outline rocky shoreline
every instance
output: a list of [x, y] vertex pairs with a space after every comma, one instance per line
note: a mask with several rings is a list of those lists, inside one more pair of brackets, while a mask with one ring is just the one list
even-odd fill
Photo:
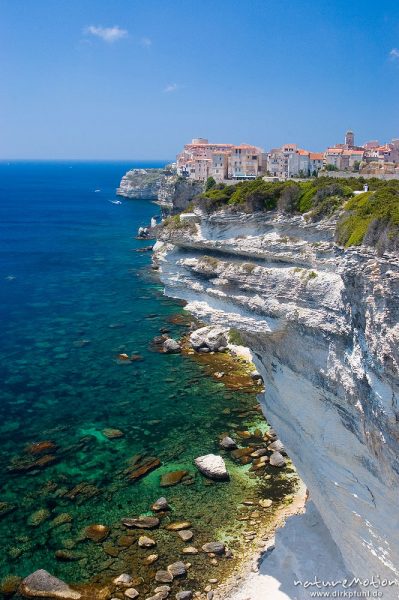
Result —
[[[289, 492], [284, 492], [279, 500], [260, 497], [255, 492], [259, 484], [254, 484], [254, 494], [246, 499], [239, 510], [238, 524], [241, 529], [242, 547], [238, 552], [229, 550], [228, 536], [221, 530], [219, 539], [205, 539], [197, 531], [191, 518], [182, 519], [180, 514], [175, 516], [166, 496], [154, 501], [147, 514], [123, 519], [119, 527], [96, 523], [85, 529], [84, 536], [96, 544], [102, 544], [111, 557], [119, 555], [114, 553], [115, 543], [108, 540], [116, 533], [120, 544], [137, 544], [139, 553], [144, 551], [143, 566], [149, 570], [154, 582], [150, 588], [142, 577], [124, 572], [109, 580], [87, 585], [70, 585], [43, 570], [36, 571], [21, 581], [11, 577], [2, 583], [2, 592], [7, 597], [19, 598], [31, 597], [63, 598], [67, 600], [124, 600], [141, 596], [147, 600], [162, 600], [168, 596], [181, 600], [188, 600], [192, 597], [207, 600], [227, 598], [234, 586], [242, 580], [242, 574], [254, 566], [254, 557], [269, 543], [276, 527], [286, 515], [298, 510], [302, 489], [297, 490], [297, 480], [289, 459], [285, 459], [278, 451], [285, 453], [273, 430], [241, 430], [236, 427], [220, 435], [219, 453], [199, 456], [194, 462], [207, 485], [220, 485], [219, 481], [229, 480], [229, 474], [223, 457], [229, 455], [239, 464], [249, 467], [248, 476], [257, 478], [258, 483], [264, 478], [270, 489], [271, 474], [265, 472], [271, 469], [274, 473], [287, 471]], [[179, 349], [188, 359], [200, 361], [207, 375], [219, 380], [229, 389], [242, 389], [254, 395], [263, 390], [263, 382], [246, 355], [245, 349], [232, 345], [233, 351], [228, 350], [228, 330], [215, 327], [198, 327], [199, 323], [187, 317], [192, 329], [177, 342]], [[157, 545], [160, 536], [174, 536], [186, 545], [180, 551], [181, 559], [166, 565], [158, 563]], [[161, 486], [169, 487], [190, 480], [187, 472], [171, 472], [161, 477]], [[138, 461], [131, 472], [131, 477], [140, 478], [160, 465]], [[111, 439], [120, 437], [124, 433], [114, 429], [103, 432]], [[75, 560], [73, 551], [64, 550], [62, 560]], [[161, 348], [162, 353], [169, 353], [166, 342], [174, 338], [164, 336]], [[202, 575], [192, 575], [200, 563]], [[283, 461], [272, 462], [277, 453]], [[233, 417], [226, 413], [226, 420]]]

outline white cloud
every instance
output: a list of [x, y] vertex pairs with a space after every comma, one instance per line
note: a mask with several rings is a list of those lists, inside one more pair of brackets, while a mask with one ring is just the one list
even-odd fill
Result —
[[128, 31], [119, 27], [120, 26], [106, 27], [90, 25], [86, 30], [86, 34], [87, 33], [100, 38], [104, 41], [108, 43], [112, 43], [128, 36]]
[[147, 48], [151, 46], [152, 44], [152, 40], [150, 38], [146, 37], [142, 37], [140, 40], [140, 45]]
[[176, 83], [170, 83], [165, 87], [163, 91], [166, 93], [172, 93], [178, 90], [181, 87]]
[[399, 50], [397, 48], [393, 48], [389, 53], [390, 58], [393, 60], [399, 60]]

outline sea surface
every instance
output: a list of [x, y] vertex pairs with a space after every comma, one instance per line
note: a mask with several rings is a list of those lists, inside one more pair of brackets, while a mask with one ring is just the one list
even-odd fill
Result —
[[[157, 274], [150, 269], [151, 253], [137, 251], [150, 243], [134, 239], [139, 226], [147, 225], [152, 216], [159, 216], [158, 206], [146, 200], [124, 200], [114, 205], [115, 191], [123, 174], [131, 167], [160, 166], [165, 163], [1, 162], [0, 167], [0, 307], [2, 318], [0, 345], [1, 400], [0, 405], [0, 579], [12, 574], [23, 577], [41, 567], [70, 582], [106, 581], [126, 571], [142, 578], [144, 587], [154, 574], [142, 560], [155, 550], [139, 549], [136, 538], [121, 525], [120, 519], [151, 513], [150, 505], [164, 494], [173, 508], [169, 520], [188, 520], [192, 525], [195, 545], [220, 538], [239, 548], [237, 512], [244, 497], [271, 496], [270, 477], [261, 483], [244, 467], [226, 458], [232, 480], [211, 485], [197, 473], [192, 461], [196, 456], [219, 451], [218, 440], [222, 431], [268, 427], [257, 410], [255, 395], [226, 389], [223, 383], [205, 375], [203, 366], [190, 357], [155, 353], [150, 341], [166, 327], [175, 338], [187, 331], [183, 308], [177, 301], [165, 297]], [[184, 544], [176, 534], [162, 530], [157, 532], [157, 569], [179, 559]], [[185, 481], [174, 487], [160, 488], [160, 475], [179, 469], [189, 472]], [[162, 465], [134, 482], [128, 477], [144, 459], [157, 458]], [[86, 538], [85, 527], [100, 523], [110, 528], [109, 536], [99, 543]], [[202, 558], [194, 556], [191, 579], [213, 576], [210, 572], [200, 575]], [[119, 360], [119, 354], [137, 355], [135, 361]], [[119, 429], [118, 437], [106, 437], [107, 429]], [[273, 491], [278, 496], [283, 491], [275, 481]]]

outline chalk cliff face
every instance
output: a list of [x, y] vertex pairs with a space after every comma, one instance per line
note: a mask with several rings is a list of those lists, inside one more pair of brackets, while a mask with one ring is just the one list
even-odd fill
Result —
[[165, 178], [161, 183], [158, 195], [158, 200], [165, 213], [170, 214], [176, 214], [186, 209], [194, 197], [201, 194], [204, 190], [204, 182], [187, 179], [177, 176]]
[[138, 198], [153, 200], [158, 200], [159, 191], [162, 184], [168, 178], [173, 176], [173, 173], [167, 169], [149, 168], [151, 169], [133, 169], [127, 172], [123, 177], [116, 191], [117, 195], [129, 198]]
[[[321, 544], [326, 543], [332, 575], [342, 570], [359, 578], [382, 577], [399, 578], [399, 410], [399, 259], [395, 256], [376, 256], [373, 250], [365, 248], [343, 250], [333, 243], [334, 221], [307, 223], [303, 217], [288, 217], [269, 214], [252, 215], [217, 213], [172, 231], [164, 228], [155, 249], [155, 260], [160, 267], [167, 294], [188, 300], [188, 308], [203, 320], [236, 328], [255, 353], [257, 365], [267, 383], [262, 405], [266, 416], [276, 430], [310, 492], [313, 516], [308, 522], [320, 521]], [[311, 542], [308, 547], [309, 561], [291, 559], [288, 566], [296, 577], [317, 577]], [[398, 588], [384, 590], [384, 598], [397, 597]], [[304, 521], [302, 535], [313, 526]], [[324, 577], [329, 571], [328, 567], [322, 569]]]
[[203, 192], [204, 188], [204, 183], [183, 178], [178, 176], [175, 169], [171, 166], [166, 166], [165, 168], [133, 169], [127, 172], [122, 178], [119, 186], [116, 191], [116, 195], [134, 199], [145, 199], [157, 201], [162, 208], [164, 214], [175, 214], [187, 208], [192, 199]]

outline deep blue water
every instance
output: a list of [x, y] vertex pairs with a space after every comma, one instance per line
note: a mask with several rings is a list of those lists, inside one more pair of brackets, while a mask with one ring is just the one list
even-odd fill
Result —
[[[259, 426], [260, 416], [252, 410], [256, 399], [247, 393], [228, 391], [223, 384], [204, 376], [199, 363], [179, 355], [161, 355], [151, 350], [150, 342], [166, 325], [176, 337], [184, 332], [184, 325], [170, 323], [170, 317], [183, 311], [175, 301], [164, 297], [158, 277], [150, 268], [150, 254], [135, 251], [148, 243], [133, 239], [139, 226], [148, 224], [151, 216], [160, 214], [157, 206], [145, 200], [123, 200], [121, 205], [111, 204], [122, 175], [133, 166], [161, 166], [147, 163], [16, 162], [0, 164], [0, 307], [3, 321], [0, 348], [1, 399], [0, 404], [0, 540], [0, 577], [10, 574], [23, 576], [40, 567], [71, 581], [86, 581], [130, 568], [140, 572], [137, 544], [133, 549], [119, 548], [120, 554], [110, 558], [106, 546], [84, 540], [83, 529], [94, 522], [112, 527], [107, 543], [117, 547], [121, 518], [147, 512], [151, 503], [165, 491], [159, 487], [161, 473], [183, 468], [193, 475], [191, 485], [180, 485], [166, 490], [176, 518], [192, 520], [199, 543], [220, 534], [235, 536], [230, 520], [236, 506], [248, 493], [256, 493], [255, 481], [249, 478], [246, 469], [230, 462], [231, 482], [208, 486], [193, 469], [193, 460], [197, 455], [218, 450], [218, 436], [227, 429]], [[126, 479], [137, 454], [158, 458], [163, 465], [133, 484]], [[157, 545], [160, 561], [176, 559], [176, 539], [164, 535]], [[118, 361], [118, 353], [139, 353], [143, 359], [136, 362]], [[54, 553], [59, 549], [73, 553], [74, 563], [57, 560]], [[103, 433], [104, 428], [119, 428], [124, 436], [110, 441]], [[31, 444], [50, 441], [49, 447], [43, 450]], [[67, 515], [62, 525], [53, 522], [59, 514]]]

